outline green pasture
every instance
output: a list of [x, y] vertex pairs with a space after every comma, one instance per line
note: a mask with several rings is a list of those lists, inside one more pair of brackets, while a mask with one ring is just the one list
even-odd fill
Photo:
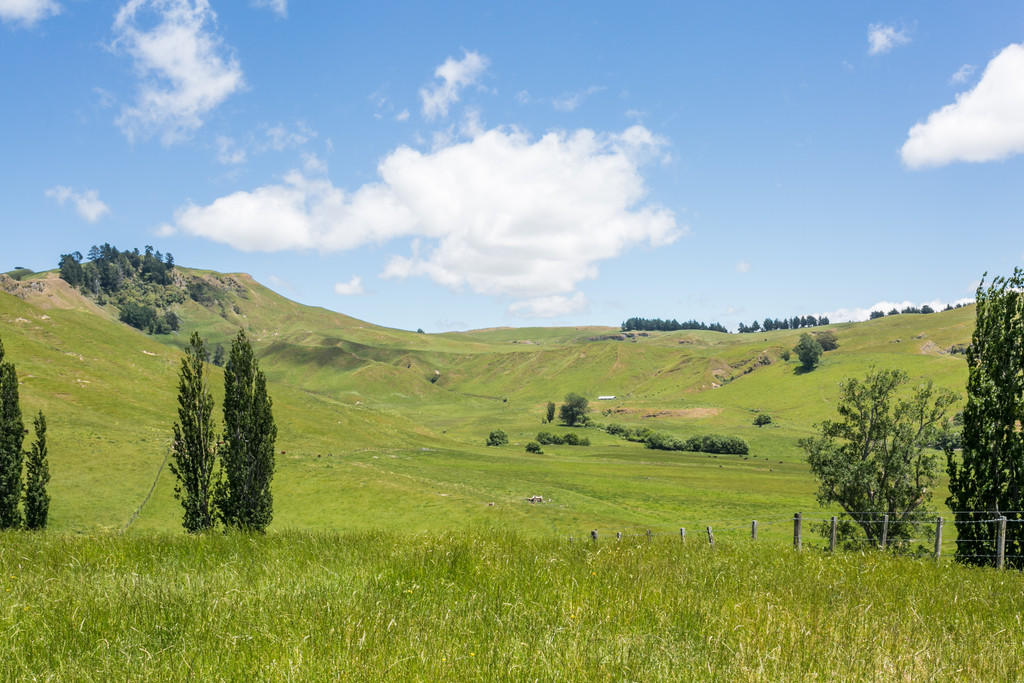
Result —
[[[48, 416], [52, 481], [51, 529], [83, 533], [124, 529], [142, 505], [131, 531], [180, 531], [180, 510], [165, 463], [173, 424], [180, 351], [192, 329], [225, 347], [241, 325], [253, 341], [269, 380], [279, 430], [274, 525], [275, 530], [439, 532], [479, 525], [512, 528], [528, 536], [580, 536], [592, 529], [675, 528], [715, 520], [786, 519], [796, 511], [817, 512], [813, 485], [796, 443], [832, 412], [839, 380], [878, 368], [901, 367], [917, 382], [929, 379], [962, 392], [966, 377], [964, 358], [947, 350], [971, 339], [973, 307], [928, 315], [900, 315], [863, 323], [834, 325], [841, 347], [824, 355], [820, 368], [806, 374], [781, 354], [796, 343], [800, 330], [734, 335], [700, 331], [654, 332], [618, 340], [618, 328], [505, 328], [433, 335], [380, 327], [336, 313], [293, 303], [244, 276], [180, 269], [206, 279], [219, 293], [206, 307], [190, 300], [179, 306], [183, 327], [178, 335], [148, 336], [117, 322], [112, 307], [98, 307], [49, 274], [32, 274], [0, 293], [0, 336], [18, 370], [26, 422], [41, 408]], [[547, 401], [559, 402], [570, 390], [590, 397], [594, 422], [641, 426], [683, 437], [712, 431], [740, 436], [750, 443], [749, 457], [651, 451], [593, 428], [579, 431], [592, 441], [590, 447], [546, 446], [542, 455], [527, 454], [523, 447], [542, 430], [565, 433], [565, 426], [541, 424]], [[485, 448], [486, 434], [499, 427], [511, 436], [509, 446]], [[770, 414], [774, 422], [760, 429], [752, 424], [759, 410]], [[210, 368], [215, 398], [221, 391], [221, 370]], [[525, 502], [536, 494], [546, 499], [541, 505]]]
[[0, 629], [4, 643], [0, 677], [5, 680], [264, 680], [482, 680], [863, 681], [886, 680], [973, 681], [1018, 680], [1021, 672], [1020, 615], [1024, 608], [1024, 580], [1020, 573], [967, 568], [947, 561], [914, 560], [877, 551], [828, 554], [813, 550], [795, 551], [783, 543], [734, 541], [709, 545], [665, 537], [570, 542], [563, 538], [535, 538], [490, 522], [445, 532], [270, 532], [267, 536], [158, 534], [96, 535], [0, 533]]

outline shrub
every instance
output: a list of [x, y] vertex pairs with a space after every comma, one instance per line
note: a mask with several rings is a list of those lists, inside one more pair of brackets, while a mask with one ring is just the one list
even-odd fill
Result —
[[537, 433], [536, 441], [542, 445], [559, 445], [565, 442], [563, 440], [560, 436], [545, 431]]
[[488, 446], [499, 446], [508, 444], [509, 440], [507, 434], [501, 429], [491, 431], [487, 439], [486, 444]]
[[761, 427], [772, 422], [772, 419], [770, 415], [765, 413], [759, 413], [755, 418], [753, 422], [755, 426]]
[[525, 449], [527, 452], [537, 454], [543, 454], [540, 444], [534, 441], [526, 443]]

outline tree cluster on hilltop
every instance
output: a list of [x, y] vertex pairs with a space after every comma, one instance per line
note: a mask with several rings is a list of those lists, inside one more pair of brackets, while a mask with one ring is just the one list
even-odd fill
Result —
[[147, 245], [143, 253], [137, 249], [121, 251], [108, 243], [89, 249], [87, 260], [79, 251], [61, 255], [59, 263], [60, 277], [102, 305], [111, 302], [118, 308], [120, 320], [138, 329], [154, 334], [165, 334], [178, 330], [180, 321], [170, 307], [184, 302], [185, 294], [179, 287], [173, 287], [174, 258], [170, 253], [164, 254]]
[[632, 317], [621, 324], [621, 331], [665, 331], [694, 330], [715, 331], [725, 333], [729, 332], [724, 326], [718, 323], [708, 324], [694, 320], [689, 320], [681, 323], [674, 319], [670, 320], [663, 320], [659, 318], [652, 319]]
[[829, 319], [825, 316], [818, 317], [812, 316], [795, 316], [788, 319], [784, 318], [780, 319], [765, 318], [763, 322], [755, 321], [749, 325], [742, 323], [738, 324], [738, 333], [752, 333], [764, 331], [799, 329], [821, 326], [830, 324]]
[[[902, 309], [893, 308], [887, 312], [880, 310], [871, 311], [868, 319], [872, 320], [884, 317], [905, 314], [930, 314], [936, 311], [930, 306], [926, 304], [920, 307], [907, 306]], [[947, 304], [943, 311], [949, 311], [961, 308], [965, 306], [962, 302], [955, 304]]]

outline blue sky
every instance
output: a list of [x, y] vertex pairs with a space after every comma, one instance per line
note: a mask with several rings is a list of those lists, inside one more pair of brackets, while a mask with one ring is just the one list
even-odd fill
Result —
[[61, 254], [108, 242], [122, 249], [152, 245], [183, 265], [250, 274], [285, 296], [387, 326], [435, 331], [496, 326], [615, 324], [633, 316], [704, 320], [728, 326], [764, 318], [826, 313], [834, 320], [865, 318], [870, 308], [955, 302], [971, 296], [982, 273], [1007, 274], [1024, 259], [1024, 5], [1018, 2], [710, 3], [343, 3], [290, 0], [0, 0], [0, 268], [53, 269]]

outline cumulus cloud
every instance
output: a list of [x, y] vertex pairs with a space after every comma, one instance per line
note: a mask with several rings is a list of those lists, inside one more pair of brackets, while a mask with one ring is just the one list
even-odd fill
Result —
[[913, 125], [901, 150], [902, 161], [910, 168], [915, 169], [932, 166], [942, 166], [956, 161], [983, 162], [1004, 159], [1024, 151], [1024, 44], [1011, 44], [990, 61], [977, 85], [971, 90], [957, 95], [955, 102], [931, 113], [925, 122]]
[[56, 200], [62, 206], [69, 202], [71, 202], [79, 216], [90, 223], [95, 223], [105, 215], [110, 213], [109, 207], [99, 199], [97, 190], [86, 190], [82, 192], [77, 192], [68, 186], [56, 186], [45, 191], [45, 195]]
[[868, 55], [875, 55], [888, 53], [895, 47], [909, 43], [911, 39], [905, 30], [897, 29], [893, 26], [880, 24], [870, 24], [868, 30]]
[[250, 0], [250, 4], [254, 7], [259, 8], [266, 8], [273, 11], [282, 17], [287, 17], [287, 0]]
[[419, 93], [423, 102], [422, 109], [424, 115], [429, 119], [447, 116], [450, 105], [459, 100], [461, 90], [476, 83], [489, 65], [489, 59], [477, 53], [465, 51], [463, 60], [456, 60], [450, 57], [435, 70], [435, 78], [442, 80], [432, 86], [420, 89]]
[[964, 64], [950, 77], [949, 84], [961, 84], [966, 83], [973, 74], [976, 69], [973, 65]]
[[858, 322], [869, 320], [871, 312], [878, 311], [886, 313], [894, 309], [901, 311], [908, 307], [920, 308], [926, 305], [930, 306], [934, 311], [943, 311], [947, 305], [969, 304], [974, 302], [974, 298], [962, 298], [954, 301], [947, 302], [936, 299], [926, 302], [915, 303], [910, 301], [897, 302], [889, 301], [880, 301], [866, 308], [841, 308], [831, 312], [823, 313], [816, 315], [827, 317], [831, 323]]
[[41, 20], [60, 13], [62, 7], [53, 0], [0, 0], [0, 20], [6, 23], [19, 23], [27, 27], [31, 27]]
[[637, 245], [663, 246], [672, 242], [682, 233], [671, 210], [644, 202], [647, 192], [639, 167], [659, 157], [665, 142], [640, 125], [617, 134], [599, 134], [589, 130], [549, 133], [537, 140], [520, 130], [499, 128], [478, 132], [474, 137], [426, 152], [401, 146], [380, 161], [377, 180], [350, 193], [334, 186], [321, 169], [292, 170], [281, 183], [224, 196], [205, 206], [189, 204], [176, 213], [176, 226], [185, 232], [223, 242], [244, 250], [316, 249], [324, 252], [354, 249], [368, 243], [383, 243], [398, 237], [412, 238], [410, 252], [390, 258], [382, 276], [392, 278], [423, 276], [452, 289], [520, 300], [509, 310], [518, 315], [560, 315], [587, 305], [578, 283], [598, 276], [598, 262], [612, 258]]
[[749, 272], [751, 268], [751, 264], [744, 260], [739, 261], [736, 266], [736, 271], [742, 274]]
[[203, 125], [203, 117], [244, 86], [242, 71], [238, 61], [224, 49], [221, 39], [213, 30], [217, 18], [206, 0], [129, 0], [116, 15], [114, 27], [116, 37], [112, 47], [131, 56], [140, 79], [140, 88], [134, 105], [125, 107], [116, 121], [128, 139], [145, 138], [158, 132], [165, 146], [181, 141]]
[[361, 295], [364, 294], [364, 289], [362, 283], [362, 278], [359, 276], [353, 276], [349, 282], [345, 283], [336, 283], [334, 287], [335, 293], [345, 296]]

